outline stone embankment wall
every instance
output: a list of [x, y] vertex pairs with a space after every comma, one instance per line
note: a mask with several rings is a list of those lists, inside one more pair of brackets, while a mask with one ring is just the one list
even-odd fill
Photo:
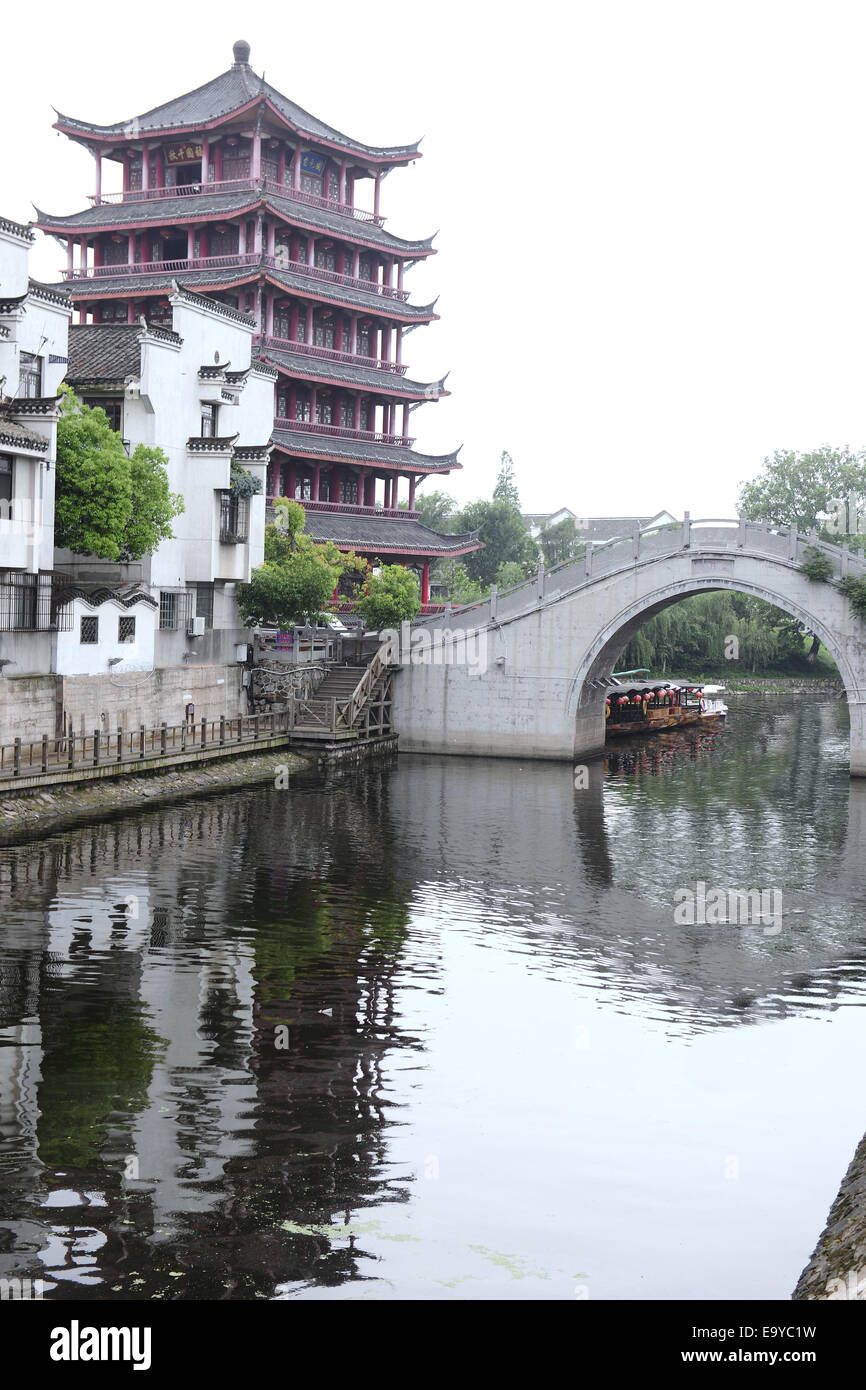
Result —
[[53, 737], [69, 729], [70, 719], [75, 734], [91, 733], [98, 727], [103, 734], [121, 729], [184, 723], [188, 705], [194, 705], [194, 718], [212, 720], [250, 712], [240, 663], [218, 666], [189, 666], [157, 669], [149, 672], [108, 672], [86, 676], [0, 676], [0, 743], [12, 743], [17, 736], [25, 742], [37, 741], [44, 732]]
[[283, 786], [287, 771], [290, 784], [297, 779], [318, 779], [321, 775], [316, 758], [305, 757], [283, 747], [264, 753], [246, 753], [214, 763], [190, 766], [152, 774], [144, 773], [91, 784], [76, 784], [39, 791], [25, 792], [0, 800], [0, 844], [42, 837], [65, 826], [84, 821], [89, 822], [146, 806], [224, 790], [241, 790], [246, 787], [276, 782], [278, 775]]
[[793, 1295], [794, 1300], [840, 1300], [866, 1301], [866, 1136], [858, 1147], [829, 1214], [827, 1223], [812, 1257], [801, 1275]]

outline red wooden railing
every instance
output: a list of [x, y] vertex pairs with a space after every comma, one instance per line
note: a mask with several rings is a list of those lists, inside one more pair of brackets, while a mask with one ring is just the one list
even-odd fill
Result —
[[126, 203], [197, 195], [203, 193], [207, 195], [239, 191], [269, 190], [282, 198], [316, 207], [358, 220], [382, 226], [385, 220], [383, 216], [350, 205], [295, 189], [290, 185], [264, 179], [241, 178], [241, 179], [198, 182], [186, 185], [173, 185], [89, 195], [89, 201], [94, 205]]
[[265, 254], [262, 258], [263, 263], [268, 267], [323, 280], [387, 297], [404, 301], [408, 299], [409, 291], [325, 268], [291, 260], [288, 256], [281, 256]]
[[137, 275], [153, 273], [178, 272], [257, 265], [262, 258], [256, 254], [233, 253], [228, 255], [199, 257], [147, 262], [124, 263], [109, 265], [79, 267], [63, 271], [64, 278], [68, 280]]
[[306, 433], [313, 433], [336, 437], [407, 447], [414, 443], [414, 439], [380, 431], [358, 430], [337, 425], [279, 417], [274, 420], [275, 427]]
[[404, 375], [407, 369], [406, 365], [342, 351], [317, 345], [269, 335], [256, 334], [253, 339], [253, 346], [259, 348], [271, 348], [300, 354], [320, 357], [330, 360]]
[[[381, 505], [374, 506], [302, 498], [297, 499], [306, 511], [319, 511], [341, 513], [349, 513], [370, 516], [403, 519], [418, 519], [419, 513], [415, 510], [399, 508], [386, 508]], [[275, 497], [267, 499], [268, 521], [273, 519], [272, 514], [275, 510]]]

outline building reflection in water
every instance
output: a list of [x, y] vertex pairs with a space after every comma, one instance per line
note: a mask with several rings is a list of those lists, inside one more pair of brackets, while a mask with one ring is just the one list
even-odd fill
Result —
[[[45, 1274], [51, 1298], [251, 1298], [369, 1278], [364, 1213], [409, 1201], [417, 1175], [397, 1155], [406, 1094], [393, 1079], [424, 1066], [425, 1042], [417, 1001], [441, 988], [438, 941], [457, 931], [490, 950], [518, 956], [524, 968], [661, 1023], [674, 1037], [829, 1009], [863, 991], [866, 972], [862, 846], [866, 825], [866, 787], [846, 776], [844, 710], [807, 703], [740, 712], [725, 731], [688, 730], [619, 747], [594, 765], [580, 791], [568, 765], [407, 756], [392, 767], [339, 777], [328, 788], [259, 789], [153, 810], [0, 851], [0, 1156], [0, 1275]], [[755, 930], [675, 926], [672, 888], [699, 880], [742, 887], [780, 883], [785, 889], [785, 930], [775, 939]]]

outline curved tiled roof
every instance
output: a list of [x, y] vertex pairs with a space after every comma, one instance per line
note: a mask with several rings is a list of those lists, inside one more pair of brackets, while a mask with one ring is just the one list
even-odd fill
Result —
[[379, 317], [406, 322], [426, 323], [436, 319], [435, 300], [429, 305], [414, 305], [402, 300], [303, 274], [304, 266], [298, 266], [296, 270], [265, 266], [263, 257], [251, 264], [196, 270], [170, 270], [147, 272], [146, 263], [138, 263], [132, 272], [75, 279], [67, 283], [74, 300], [112, 298], [168, 289], [177, 281], [181, 288], [192, 292], [204, 289], [229, 289], [248, 284], [262, 276], [276, 286], [295, 292], [301, 297], [339, 306], [344, 305]]
[[126, 379], [140, 375], [140, 360], [142, 328], [139, 324], [131, 325], [108, 325], [71, 324], [69, 329], [66, 380], [73, 384], [85, 382], [124, 383]]
[[267, 361], [271, 362], [288, 375], [308, 380], [337, 383], [383, 395], [402, 397], [412, 400], [434, 400], [451, 393], [444, 388], [445, 377], [434, 383], [421, 383], [403, 377], [396, 373], [328, 359], [269, 346], [262, 350]]
[[318, 542], [331, 541], [340, 547], [394, 554], [406, 553], [427, 554], [462, 554], [481, 548], [477, 531], [458, 535], [440, 534], [417, 520], [379, 517], [371, 514], [310, 511], [306, 513], [305, 532]]
[[449, 472], [463, 467], [458, 461], [459, 448], [450, 454], [441, 456], [428, 456], [401, 445], [391, 445], [337, 435], [327, 435], [275, 427], [272, 436], [276, 447], [286, 455], [339, 462], [353, 462], [363, 465], [375, 465], [406, 472]]
[[259, 188], [97, 204], [81, 211], [63, 215], [53, 215], [35, 206], [36, 224], [41, 230], [54, 233], [108, 230], [174, 223], [186, 224], [228, 216], [264, 207], [301, 229], [320, 230], [353, 243], [421, 258], [433, 253], [433, 236], [413, 240], [398, 237], [372, 222], [363, 221], [351, 216], [280, 196], [268, 189], [264, 180]]
[[103, 125], [82, 121], [57, 113], [56, 127], [74, 137], [104, 140], [134, 139], [151, 134], [199, 130], [260, 103], [264, 103], [292, 129], [320, 143], [382, 163], [406, 162], [418, 156], [418, 143], [393, 147], [368, 145], [353, 139], [310, 114], [256, 74], [247, 61], [235, 61], [232, 67], [197, 88], [129, 120]]

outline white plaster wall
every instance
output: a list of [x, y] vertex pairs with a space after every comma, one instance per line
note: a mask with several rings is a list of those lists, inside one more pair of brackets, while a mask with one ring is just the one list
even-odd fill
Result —
[[[110, 599], [95, 608], [80, 598], [72, 601], [72, 630], [57, 632], [56, 671], [62, 675], [91, 675], [109, 672], [109, 659], [119, 658], [118, 664], [111, 669], [116, 674], [133, 671], [149, 671], [153, 669], [155, 632], [158, 621], [158, 609], [144, 601], [127, 607]], [[81, 620], [83, 616], [93, 616], [99, 619], [99, 641], [95, 644], [80, 642]], [[125, 616], [136, 617], [135, 642], [118, 641], [118, 619]]]

